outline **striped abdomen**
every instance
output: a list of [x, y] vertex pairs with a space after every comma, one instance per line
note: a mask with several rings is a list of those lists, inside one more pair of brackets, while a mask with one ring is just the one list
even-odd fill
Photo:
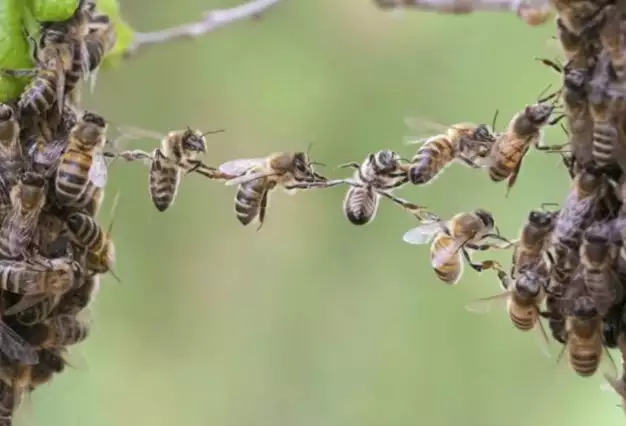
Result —
[[3, 184], [9, 190], [17, 181], [19, 172], [23, 166], [24, 162], [19, 145], [19, 141], [16, 140], [15, 142], [11, 141], [8, 146], [0, 146], [0, 158], [2, 163], [1, 167]]
[[77, 243], [91, 252], [97, 252], [103, 249], [105, 245], [104, 233], [102, 229], [95, 219], [83, 213], [73, 213], [68, 216], [67, 221], [66, 221], [68, 229], [72, 234]]
[[379, 203], [380, 196], [376, 193], [372, 187], [350, 187], [345, 196], [343, 208], [345, 217], [354, 225], [364, 225], [371, 222], [375, 218]]
[[66, 291], [73, 285], [73, 272], [66, 270], [46, 270], [38, 269], [25, 262], [13, 262], [3, 262], [0, 266], [0, 287], [4, 290], [13, 293], [27, 295], [38, 295], [44, 293], [54, 294]]
[[409, 178], [413, 184], [425, 184], [435, 179], [443, 170], [447, 166], [453, 161], [457, 153], [457, 147], [444, 135], [425, 142], [418, 150], [411, 162], [411, 166], [409, 170]]
[[240, 223], [245, 226], [251, 223], [255, 218], [261, 214], [263, 199], [267, 197], [267, 192], [269, 190], [266, 178], [261, 178], [240, 185], [235, 196], [235, 210], [236, 216]]
[[31, 115], [40, 115], [46, 112], [55, 103], [56, 99], [57, 84], [59, 77], [55, 69], [40, 69], [38, 74], [25, 89], [18, 102], [18, 107], [21, 111]]
[[180, 181], [180, 172], [176, 166], [167, 162], [161, 151], [158, 149], [154, 151], [153, 160], [151, 163], [149, 175], [149, 186], [151, 198], [157, 209], [162, 212], [168, 209], [175, 199], [178, 189]]
[[512, 174], [526, 152], [530, 144], [530, 138], [521, 138], [509, 133], [500, 137], [496, 142], [493, 147], [491, 155], [491, 163], [488, 170], [490, 178], [496, 183], [508, 178]]
[[83, 69], [86, 67], [82, 64], [88, 59], [83, 57], [83, 52], [85, 52], [81, 48], [79, 43], [74, 43], [73, 50], [72, 61], [69, 69], [65, 74], [65, 85], [64, 90], [66, 95], [71, 93], [76, 87], [78, 83], [83, 75]]
[[578, 375], [585, 377], [593, 375], [598, 369], [602, 356], [602, 342], [599, 334], [591, 339], [581, 339], [574, 335], [570, 335], [568, 338], [568, 343], [569, 361], [571, 366]]
[[[453, 285], [457, 283], [461, 276], [463, 271], [463, 264], [460, 252], [458, 252], [453, 254], [438, 267], [433, 267], [435, 273], [440, 280], [447, 284]], [[431, 263], [433, 263], [436, 257], [440, 253], [455, 243], [454, 238], [444, 233], [440, 233], [434, 240], [431, 246], [430, 253]]]
[[27, 325], [33, 325], [41, 322], [48, 318], [53, 310], [59, 302], [59, 297], [55, 295], [45, 298], [34, 305], [16, 314], [16, 319], [20, 324]]
[[614, 148], [618, 140], [618, 131], [614, 124], [610, 121], [594, 121], [593, 130], [592, 157], [598, 167], [602, 167], [610, 164], [614, 162], [613, 154], [614, 152]]
[[83, 323], [74, 316], [66, 315], [56, 316], [45, 322], [48, 327], [48, 336], [41, 344], [41, 348], [51, 348], [72, 345], [81, 342], [87, 338], [90, 330], [87, 324]]
[[89, 171], [93, 162], [93, 156], [91, 152], [87, 150], [80, 150], [70, 144], [66, 152], [62, 155], [60, 163], [57, 170], [55, 181], [55, 187], [57, 200], [64, 205], [72, 207], [85, 207], [91, 198], [89, 192], [93, 194], [94, 190], [88, 188], [95, 186], [90, 182]]
[[511, 295], [511, 299], [507, 302], [507, 308], [509, 316], [514, 326], [521, 331], [528, 331], [533, 329], [538, 319], [538, 314], [537, 309], [534, 303], [518, 299], [515, 295]]

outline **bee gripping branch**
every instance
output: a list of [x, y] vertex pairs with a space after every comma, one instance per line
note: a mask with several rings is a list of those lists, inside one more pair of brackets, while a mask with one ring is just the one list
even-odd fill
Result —
[[551, 9], [547, 0], [433, 0], [374, 0], [374, 2], [379, 8], [384, 9], [410, 8], [449, 14], [468, 14], [474, 12], [494, 11], [499, 12], [513, 12], [530, 25], [539, 25], [545, 23], [551, 15]]
[[203, 14], [204, 18], [199, 21], [168, 28], [162, 30], [151, 32], [136, 32], [133, 41], [123, 55], [127, 57], [136, 55], [139, 50], [151, 45], [166, 43], [176, 40], [186, 38], [196, 38], [219, 28], [241, 20], [255, 18], [282, 0], [252, 0], [248, 2], [228, 9], [212, 10], [207, 11]]

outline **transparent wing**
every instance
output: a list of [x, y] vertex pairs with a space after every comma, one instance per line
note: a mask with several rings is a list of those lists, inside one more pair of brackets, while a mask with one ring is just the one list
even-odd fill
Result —
[[259, 172], [255, 172], [247, 173], [241, 176], [238, 176], [234, 178], [227, 180], [225, 184], [227, 186], [231, 186], [238, 185], [250, 182], [255, 180], [274, 175], [271, 171], [261, 171]]
[[432, 134], [437, 133], [446, 133], [449, 126], [430, 120], [413, 116], [411, 116], [404, 119], [406, 125], [412, 130], [414, 130], [420, 133], [425, 132]]
[[4, 315], [11, 316], [30, 308], [50, 297], [44, 294], [40, 294], [42, 295], [25, 296], [20, 299], [17, 303], [13, 304], [10, 308], [5, 311]]
[[100, 69], [100, 65], [94, 69], [94, 70], [90, 72], [88, 77], [89, 79], [89, 83], [90, 93], [93, 93], [95, 89], [95, 85], [97, 80], [97, 76]]
[[425, 223], [406, 232], [403, 236], [403, 241], [409, 244], [418, 245], [429, 244], [433, 239], [438, 232], [441, 232], [441, 225], [439, 221], [434, 221]]
[[91, 182], [96, 186], [100, 188], [104, 188], [107, 180], [108, 174], [108, 166], [102, 153], [103, 152], [96, 152], [93, 157], [93, 161], [89, 170], [89, 177]]
[[0, 348], [7, 356], [24, 364], [31, 365], [37, 364], [39, 360], [36, 350], [7, 325], [2, 321], [0, 321]]
[[125, 138], [134, 139], [139, 139], [144, 138], [162, 140], [166, 136], [159, 133], [133, 126], [125, 125], [118, 125], [116, 127], [119, 132], [124, 135]]
[[468, 303], [465, 307], [467, 311], [480, 314], [490, 312], [492, 308], [496, 305], [504, 305], [510, 296], [510, 291], [506, 291], [494, 295], [478, 299]]
[[438, 252], [435, 256], [432, 262], [432, 266], [435, 268], [440, 268], [454, 256], [457, 255], [459, 251], [463, 245], [467, 241], [459, 241], [455, 240], [449, 245], [443, 249]]
[[222, 164], [218, 166], [218, 170], [223, 173], [234, 176], [238, 176], [242, 175], [248, 171], [252, 168], [264, 165], [265, 161], [265, 158], [246, 158], [244, 159], [238, 159], [229, 161]]

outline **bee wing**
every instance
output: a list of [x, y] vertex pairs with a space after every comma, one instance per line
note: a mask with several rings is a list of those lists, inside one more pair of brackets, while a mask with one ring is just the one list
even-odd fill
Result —
[[429, 244], [433, 239], [437, 233], [441, 232], [441, 225], [439, 221], [433, 221], [431, 222], [427, 222], [406, 232], [403, 236], [403, 241], [409, 244], [418, 245]]
[[449, 126], [430, 120], [413, 116], [404, 118], [405, 123], [410, 129], [415, 130], [419, 132], [438, 133], [446, 133]]
[[548, 335], [542, 322], [541, 318], [538, 318], [536, 326], [538, 330], [537, 337], [538, 335], [538, 343], [540, 347], [542, 353], [550, 359], [552, 355], [550, 350], [549, 339]]
[[125, 138], [134, 139], [139, 139], [144, 138], [161, 140], [166, 136], [159, 133], [133, 126], [127, 125], [119, 125], [115, 127]]
[[24, 364], [31, 365], [38, 364], [39, 358], [36, 350], [7, 325], [2, 321], [0, 321], [0, 348], [7, 356]]
[[234, 176], [240, 176], [244, 174], [252, 168], [264, 165], [265, 161], [265, 158], [247, 158], [243, 159], [238, 159], [229, 161], [222, 164], [218, 166], [218, 170], [223, 173]]
[[62, 61], [60, 55], [56, 61], [56, 69], [58, 78], [57, 83], [56, 91], [57, 101], [56, 99], [59, 114], [62, 116], [63, 112], [64, 100], [65, 94], [64, 89], [65, 91], [65, 73], [63, 67]]
[[468, 303], [465, 307], [467, 311], [475, 313], [484, 313], [489, 312], [495, 303], [496, 302], [506, 302], [510, 296], [510, 291], [505, 291], [500, 293], [490, 296], [478, 299]]
[[26, 296], [22, 297], [20, 300], [5, 311], [4, 315], [11, 316], [30, 308], [35, 305], [50, 297], [44, 294], [40, 294], [42, 295]]
[[91, 182], [96, 186], [100, 188], [104, 188], [107, 180], [108, 174], [108, 167], [103, 154], [99, 151], [94, 154], [93, 159], [91, 166], [89, 170], [89, 177]]
[[255, 180], [274, 175], [274, 173], [267, 171], [262, 171], [258, 172], [253, 172], [245, 174], [244, 175], [235, 177], [226, 181], [225, 184], [227, 186], [233, 186], [247, 183]]
[[432, 266], [437, 269], [441, 267], [453, 257], [457, 254], [462, 247], [468, 240], [455, 240], [453, 243], [438, 252], [433, 259]]

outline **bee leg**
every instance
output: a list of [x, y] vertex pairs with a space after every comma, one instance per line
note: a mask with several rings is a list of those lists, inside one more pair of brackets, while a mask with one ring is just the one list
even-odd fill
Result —
[[31, 69], [0, 69], [0, 74], [6, 75], [6, 76], [18, 78], [27, 77], [32, 77], [36, 76], [37, 72], [37, 69], [33, 68]]
[[336, 167], [339, 168], [352, 168], [359, 169], [360, 167], [360, 165], [358, 163], [354, 162], [350, 162], [342, 164], [341, 164]]
[[[297, 182], [289, 185], [285, 185], [285, 189], [289, 190], [292, 189], [315, 189], [328, 188], [342, 184], [346, 183], [352, 185], [351, 181], [346, 180], [342, 179], [336, 179], [338, 180], [333, 180], [310, 182]], [[355, 186], [357, 186], [355, 182]]]
[[377, 193], [389, 199], [420, 218], [421, 218], [421, 214], [427, 211], [427, 208], [424, 206], [415, 204], [401, 198], [397, 197], [386, 191], [380, 190], [376, 190]]
[[509, 289], [510, 283], [510, 278], [506, 273], [505, 271], [501, 270], [497, 270], [498, 279], [499, 279], [502, 289], [506, 291]]
[[257, 227], [257, 231], [258, 231], [262, 228], [265, 219], [268, 200], [268, 197], [269, 191], [266, 190], [263, 195], [260, 202], [259, 213], [259, 226]]
[[472, 168], [476, 169], [480, 169], [482, 167], [480, 166], [470, 159], [464, 156], [460, 155], [459, 154], [457, 158], [461, 161], [466, 165]]
[[463, 255], [466, 260], [471, 268], [478, 272], [482, 272], [488, 269], [494, 269], [497, 271], [503, 271], [502, 267], [497, 261], [491, 260], [487, 260], [480, 263], [475, 263], [473, 262], [469, 253], [465, 247], [463, 247], [462, 250]]

